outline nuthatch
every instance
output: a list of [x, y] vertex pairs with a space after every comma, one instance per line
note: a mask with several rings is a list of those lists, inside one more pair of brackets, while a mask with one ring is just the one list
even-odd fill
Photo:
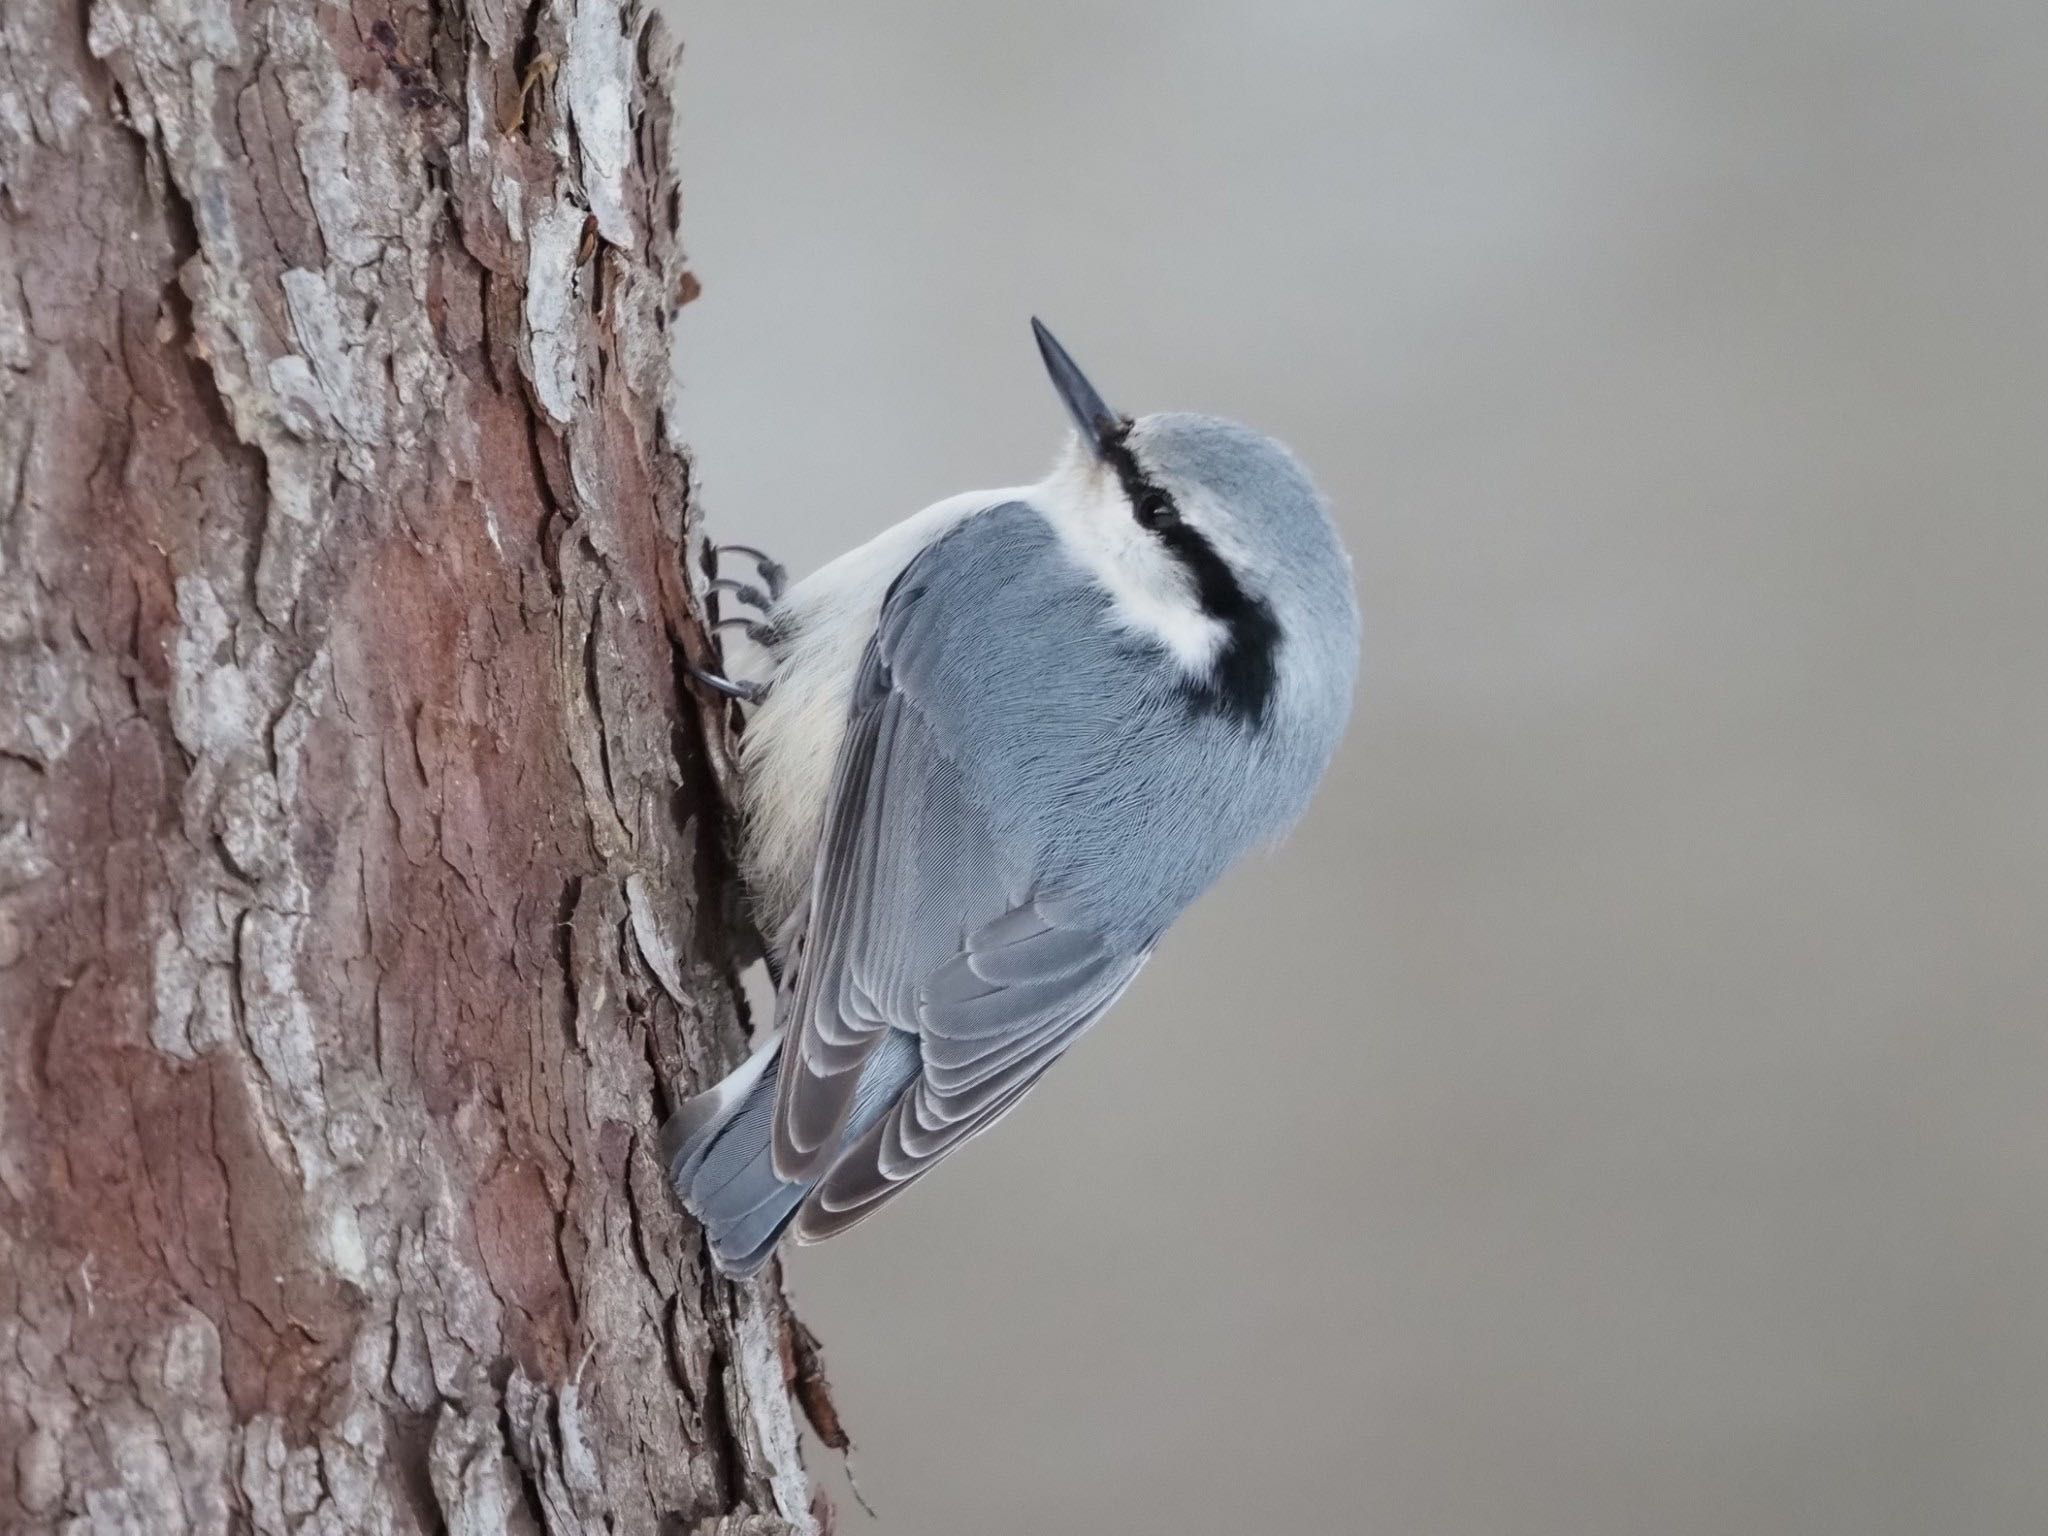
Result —
[[922, 511], [769, 600], [758, 634], [776, 662], [765, 690], [702, 675], [756, 704], [742, 739], [746, 879], [780, 971], [777, 1032], [725, 1080], [688, 1101], [666, 1128], [673, 1180], [726, 1274], [754, 1273], [785, 1234], [817, 1241], [853, 1225], [1009, 1110], [1130, 985], [1171, 922], [1249, 848], [1282, 835], [1304, 811], [1349, 715], [1360, 636], [1349, 563], [1321, 498], [1292, 454], [1272, 439], [1228, 421], [1193, 414], [1115, 415], [1044, 326], [1034, 321], [1039, 350], [1079, 432], [1051, 474], [1034, 486], [957, 495]]

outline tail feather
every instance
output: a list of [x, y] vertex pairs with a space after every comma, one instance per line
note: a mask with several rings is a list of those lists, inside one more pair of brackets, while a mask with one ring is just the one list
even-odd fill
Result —
[[812, 1184], [784, 1182], [775, 1176], [769, 1152], [780, 1036], [773, 1036], [728, 1077], [684, 1103], [661, 1132], [671, 1178], [684, 1205], [702, 1226], [719, 1271], [738, 1278], [754, 1274], [765, 1264]]
[[771, 1033], [746, 1061], [717, 1083], [686, 1100], [662, 1127], [659, 1136], [663, 1158], [679, 1185], [708, 1152], [717, 1134], [743, 1106], [751, 1090], [765, 1077], [771, 1084], [781, 1045], [780, 1032]]
[[[834, 1160], [827, 1157], [813, 1174], [800, 1181], [782, 1181], [773, 1168], [772, 1135], [781, 1037], [772, 1035], [748, 1060], [719, 1083], [686, 1101], [661, 1131], [670, 1176], [683, 1205], [702, 1225], [713, 1260], [721, 1272], [736, 1279], [751, 1276], [767, 1263], [781, 1237]], [[856, 1137], [887, 1108], [917, 1074], [919, 1058], [915, 1037], [891, 1030], [863, 1073], [843, 1143]]]

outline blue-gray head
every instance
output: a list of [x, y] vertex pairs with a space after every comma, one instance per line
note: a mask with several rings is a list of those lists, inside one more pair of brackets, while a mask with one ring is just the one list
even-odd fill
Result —
[[1047, 483], [1049, 515], [1118, 600], [1127, 622], [1163, 641], [1189, 671], [1204, 680], [1218, 708], [1248, 721], [1264, 721], [1286, 705], [1316, 714], [1348, 706], [1358, 647], [1358, 623], [1349, 563], [1322, 498], [1290, 450], [1264, 434], [1225, 419], [1186, 413], [1160, 413], [1131, 418], [1113, 411], [1046, 327], [1032, 320], [1044, 363], [1079, 432], [1070, 454]]

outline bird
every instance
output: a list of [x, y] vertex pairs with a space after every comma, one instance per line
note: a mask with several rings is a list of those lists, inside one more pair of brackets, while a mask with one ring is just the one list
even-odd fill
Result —
[[773, 661], [765, 686], [697, 669], [703, 682], [750, 705], [740, 742], [741, 873], [777, 979], [775, 1028], [728, 1077], [684, 1102], [661, 1133], [670, 1177], [723, 1275], [754, 1275], [787, 1237], [813, 1243], [849, 1229], [1004, 1116], [1126, 992], [1176, 918], [1247, 851], [1278, 841], [1303, 814], [1347, 726], [1361, 646], [1351, 564], [1323, 498], [1293, 453], [1269, 436], [1220, 417], [1175, 412], [1115, 414], [1048, 329], [1032, 319], [1041, 360], [1074, 425], [1048, 475], [1034, 485], [956, 495], [918, 512], [794, 584], [759, 550], [731, 545], [756, 563], [760, 584], [720, 580], [763, 616], [739, 620]]

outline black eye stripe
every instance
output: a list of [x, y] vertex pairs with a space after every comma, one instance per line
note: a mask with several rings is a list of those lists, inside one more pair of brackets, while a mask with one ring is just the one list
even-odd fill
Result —
[[1157, 489], [1149, 489], [1133, 502], [1135, 519], [1143, 526], [1149, 529], [1156, 529], [1165, 523], [1179, 522], [1179, 511], [1169, 495]]
[[1105, 448], [1105, 456], [1118, 475], [1136, 517], [1189, 572], [1203, 612], [1225, 624], [1227, 636], [1211, 677], [1189, 687], [1190, 705], [1197, 713], [1218, 712], [1253, 724], [1263, 720], [1274, 689], [1280, 627], [1270, 607], [1262, 599], [1247, 592], [1209, 540], [1182, 518], [1170, 494], [1148, 481], [1122, 433]]

